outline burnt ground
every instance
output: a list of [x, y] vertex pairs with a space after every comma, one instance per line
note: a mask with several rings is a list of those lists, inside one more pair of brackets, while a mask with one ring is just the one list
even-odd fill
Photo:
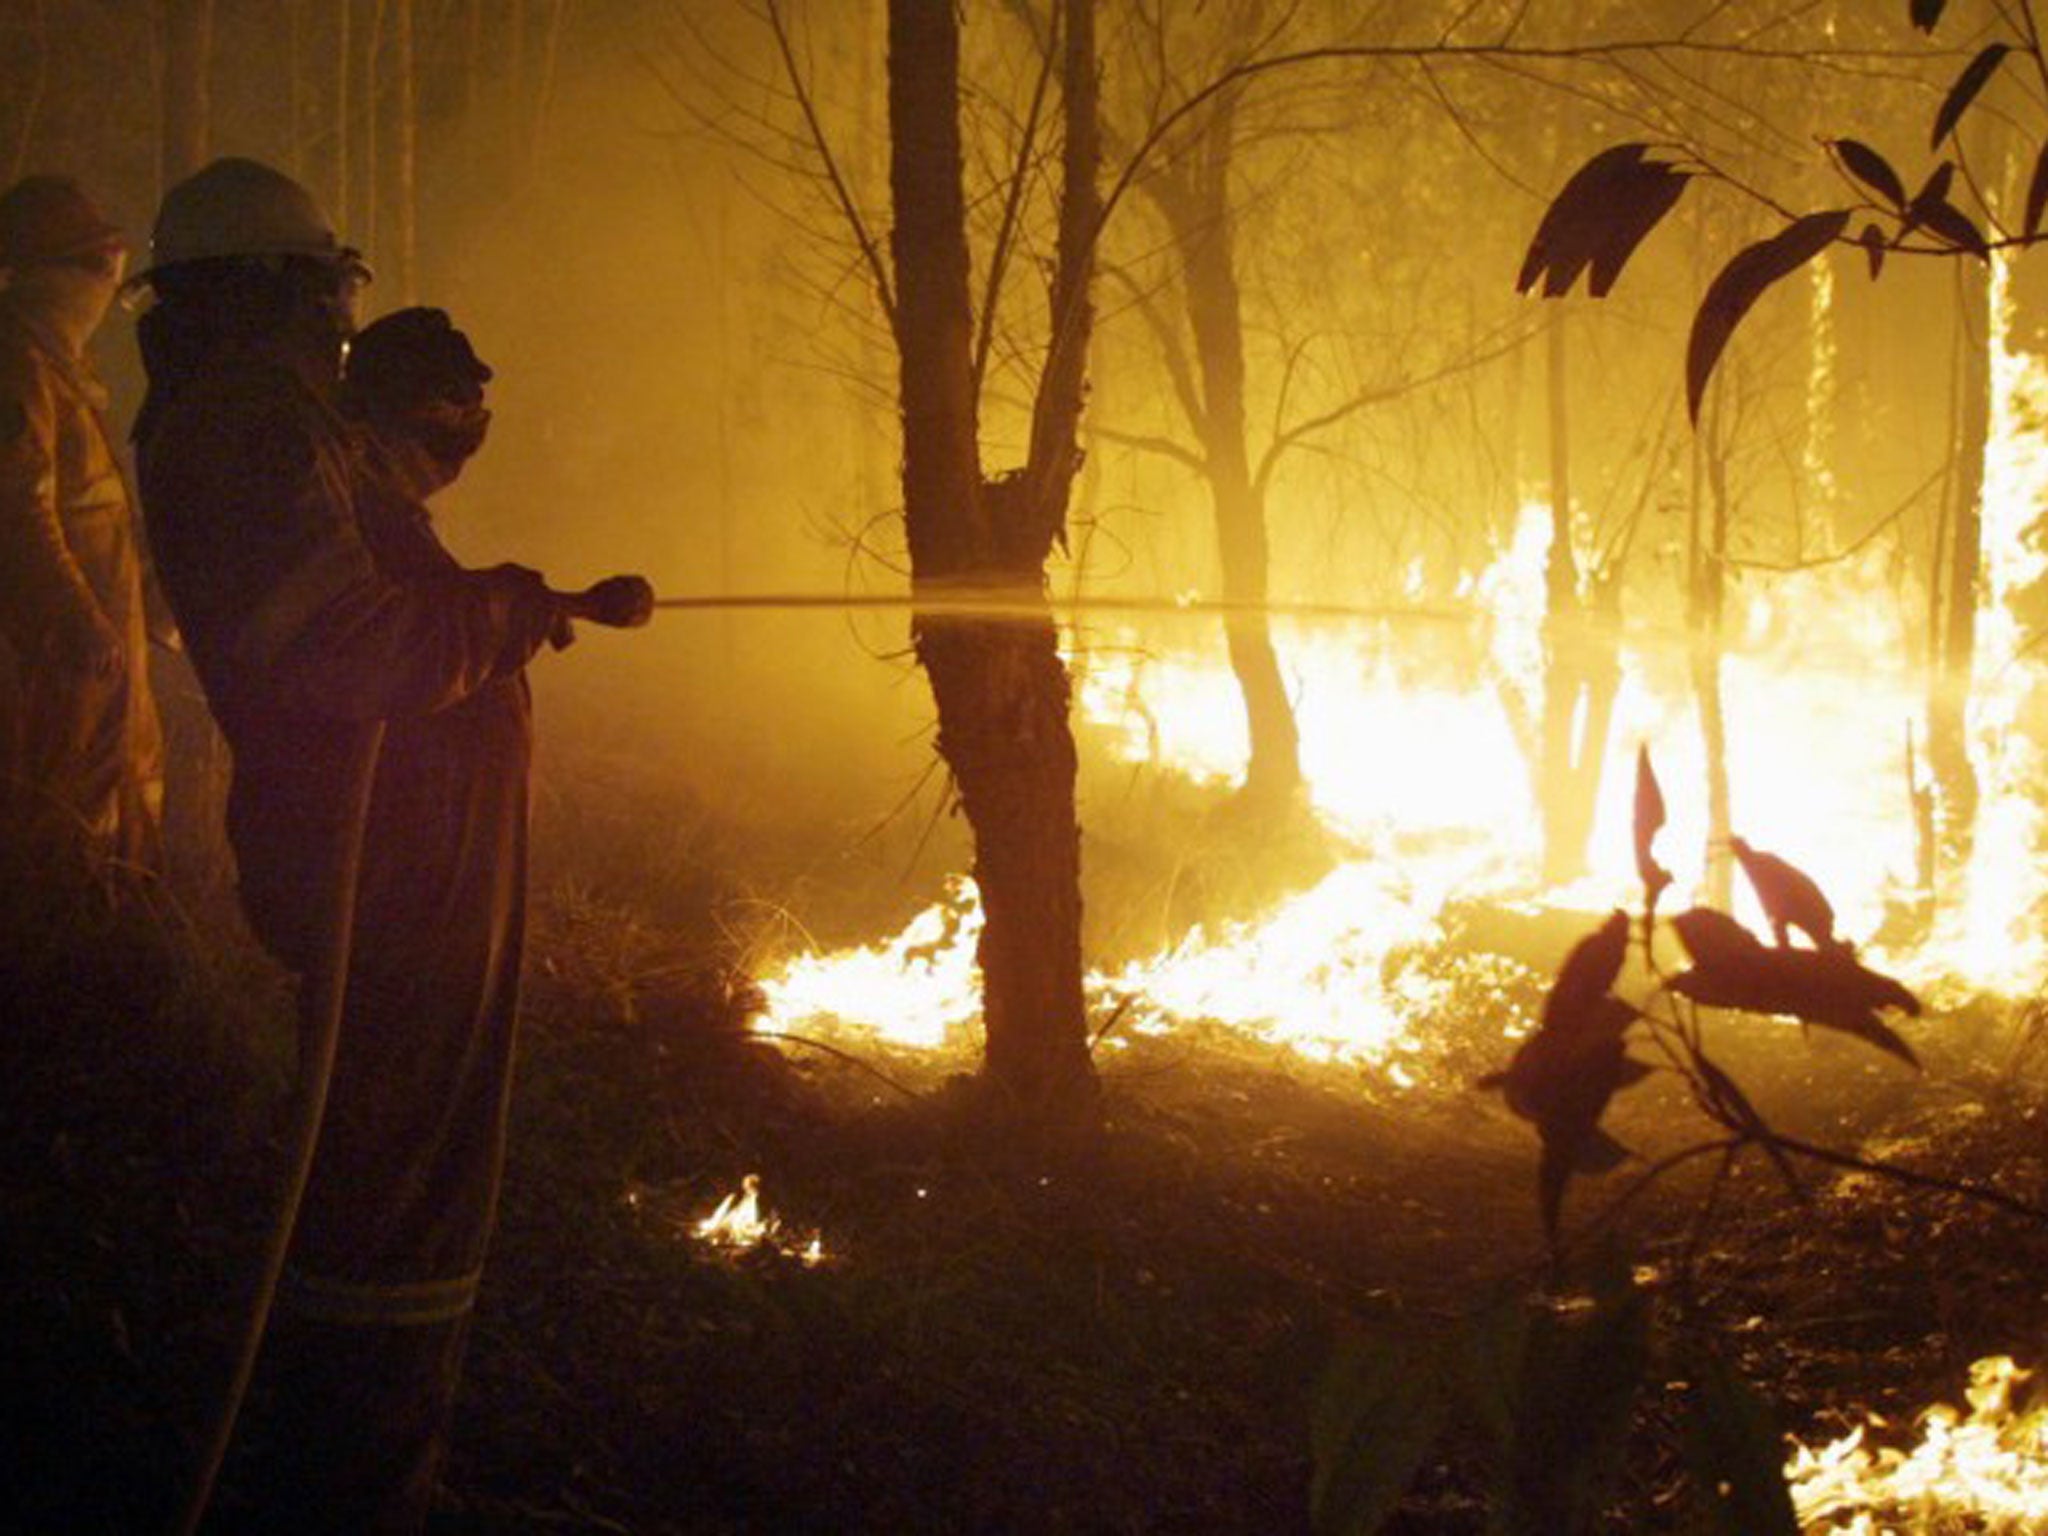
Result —
[[[763, 1044], [742, 1032], [748, 993], [706, 921], [665, 926], [661, 905], [558, 867], [538, 882], [522, 1067], [502, 1225], [481, 1306], [439, 1529], [466, 1532], [1284, 1532], [1309, 1530], [1310, 1401], [1335, 1340], [1355, 1329], [1415, 1341], [1547, 1284], [1529, 1129], [1467, 1083], [1502, 1059], [1498, 994], [1452, 1002], [1437, 1025], [1437, 1084], [1412, 1090], [1199, 1030], [1102, 1050], [1107, 1129], [1097, 1142], [1034, 1154], [982, 1130], [961, 1057], [934, 1060], [841, 1040], [837, 1050]], [[209, 916], [104, 916], [88, 905], [49, 927], [13, 920], [0, 1084], [6, 1306], [0, 1312], [8, 1455], [0, 1480], [8, 1532], [154, 1530], [219, 1358], [233, 1288], [273, 1192], [281, 1003], [274, 979]], [[1687, 1479], [1673, 1429], [1687, 1351], [1710, 1348], [1763, 1390], [1783, 1427], [1815, 1440], [1873, 1408], [1898, 1416], [1959, 1393], [1970, 1360], [1992, 1352], [2048, 1360], [2048, 1227], [1951, 1195], [1813, 1169], [1800, 1202], [1756, 1159], [1718, 1189], [1696, 1167], [1659, 1183], [1603, 1231], [1646, 1279], [1661, 1323], [1605, 1529], [1680, 1529]], [[1770, 1119], [1815, 1140], [2048, 1202], [2048, 1090], [2024, 1014], [1978, 1007], [1914, 1024], [1925, 1074], [1786, 1025], [1725, 1023], [1726, 1059]], [[1454, 1422], [1429, 1452], [1389, 1531], [1478, 1532], [1487, 1518], [1484, 1444]], [[821, 1234], [829, 1258], [722, 1257], [690, 1238], [689, 1224], [751, 1172], [786, 1225]], [[1684, 1100], [1654, 1079], [1623, 1100], [1614, 1128], [1650, 1158], [1698, 1136]], [[1577, 1185], [1568, 1215], [1583, 1224], [1632, 1174]], [[1530, 1007], [1543, 984], [1533, 970], [1508, 988]]]

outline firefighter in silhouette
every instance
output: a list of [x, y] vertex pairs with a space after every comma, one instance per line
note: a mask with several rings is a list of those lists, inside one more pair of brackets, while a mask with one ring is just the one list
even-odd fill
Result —
[[[348, 387], [340, 368], [365, 270], [302, 186], [254, 161], [217, 162], [169, 190], [157, 219], [140, 335], [150, 385], [136, 428], [140, 492], [166, 595], [234, 758], [227, 817], [246, 911], [260, 939], [303, 977], [334, 966], [329, 903], [354, 845], [361, 849], [342, 1008], [325, 1108], [257, 1378], [247, 1471], [220, 1502], [235, 1529], [302, 1532], [416, 1532], [425, 1520], [496, 1200], [505, 1128], [524, 897], [530, 711], [523, 667], [545, 642], [565, 643], [574, 618], [622, 626], [646, 621], [652, 592], [638, 577], [615, 578], [582, 595], [558, 594], [521, 566], [466, 570], [442, 549], [423, 504], [483, 442], [485, 369], [444, 317], [412, 312], [365, 333]], [[358, 837], [346, 826], [367, 758], [375, 770]]]
[[38, 174], [0, 192], [0, 653], [0, 842], [35, 856], [83, 851], [92, 867], [155, 863], [162, 793], [162, 741], [148, 676], [141, 566], [130, 498], [105, 419], [108, 399], [85, 350], [117, 294], [126, 259], [126, 243], [75, 182]]

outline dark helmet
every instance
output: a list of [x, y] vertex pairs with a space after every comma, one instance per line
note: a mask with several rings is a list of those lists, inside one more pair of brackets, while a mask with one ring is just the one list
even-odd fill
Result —
[[394, 440], [410, 440], [425, 450], [450, 479], [480, 449], [488, 433], [492, 413], [484, 405], [483, 385], [492, 378], [492, 370], [478, 358], [464, 333], [454, 327], [444, 310], [416, 307], [392, 312], [368, 326], [350, 342], [341, 389], [342, 407]]
[[467, 336], [453, 325], [447, 313], [439, 308], [413, 307], [392, 312], [369, 324], [350, 341], [344, 387], [351, 401], [366, 414], [395, 417], [432, 405], [481, 406], [484, 386], [494, 374], [476, 354]]

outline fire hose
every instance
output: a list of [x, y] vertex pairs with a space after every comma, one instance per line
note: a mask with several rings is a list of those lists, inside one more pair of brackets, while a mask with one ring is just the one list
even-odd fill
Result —
[[308, 1181], [322, 1125], [342, 1023], [353, 939], [355, 899], [372, 790], [385, 727], [381, 720], [363, 727], [350, 747], [342, 805], [328, 864], [333, 876], [322, 893], [315, 931], [319, 938], [303, 980], [302, 1027], [294, 1104], [289, 1122], [286, 1185], [278, 1216], [265, 1238], [252, 1297], [231, 1360], [229, 1378], [175, 1527], [179, 1536], [194, 1536], [207, 1510], [252, 1377]]

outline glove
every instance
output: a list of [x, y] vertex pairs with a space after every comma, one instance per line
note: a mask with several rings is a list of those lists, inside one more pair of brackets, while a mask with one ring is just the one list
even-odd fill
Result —
[[618, 575], [603, 580], [570, 599], [572, 616], [602, 625], [619, 628], [636, 628], [648, 623], [653, 612], [654, 590], [644, 578], [633, 575]]

